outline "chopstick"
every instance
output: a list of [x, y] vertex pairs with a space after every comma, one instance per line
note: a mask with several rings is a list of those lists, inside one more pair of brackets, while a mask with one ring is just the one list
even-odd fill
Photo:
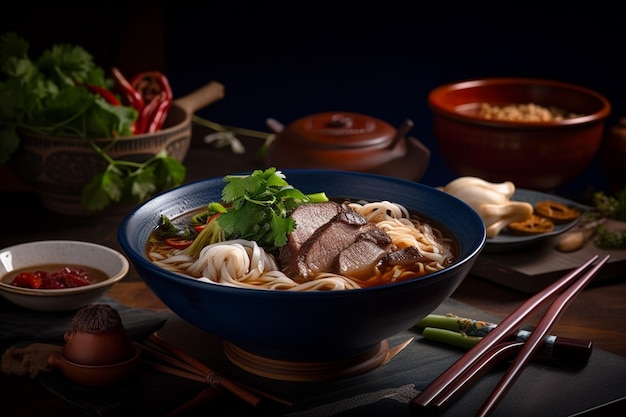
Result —
[[164, 417], [172, 417], [180, 415], [185, 413], [189, 411], [195, 407], [201, 404], [208, 402], [221, 395], [221, 388], [214, 385], [210, 385], [202, 390], [194, 397], [190, 400], [181, 405], [175, 409], [166, 414]]
[[515, 359], [486, 402], [477, 415], [477, 416], [488, 416], [499, 403], [518, 377], [535, 352], [540, 348], [544, 338], [578, 293], [583, 290], [590, 281], [608, 260], [611, 255], [606, 255], [603, 259], [565, 291], [551, 304], [546, 313], [528, 339], [524, 344]]
[[[169, 365], [173, 366], [177, 370], [181, 370], [182, 372], [191, 373], [198, 375], [204, 378], [204, 381], [206, 381], [206, 376], [201, 371], [186, 363], [160, 351], [151, 347], [137, 343], [135, 343], [136, 346], [149, 355], [154, 357], [164, 362]], [[162, 365], [161, 368], [165, 368]], [[156, 368], [157, 366], [153, 366]]]
[[498, 363], [503, 359], [512, 357], [519, 352], [524, 342], [511, 341], [497, 344], [489, 350], [487, 355], [484, 356], [484, 360], [477, 361], [465, 372], [447, 386], [447, 389], [434, 399], [432, 403], [428, 405], [428, 409], [437, 411], [442, 410], [456, 398], [466, 389], [470, 387], [470, 382], [475, 380], [486, 373], [492, 366]]
[[[143, 361], [144, 365], [165, 373], [195, 381], [209, 383], [213, 385], [208, 377], [217, 373], [214, 370], [209, 376], [205, 371], [210, 368], [203, 366], [203, 370], [199, 369], [169, 355], [146, 345], [136, 344], [142, 351], [166, 363], [167, 365], [155, 362], [145, 359]], [[237, 385], [243, 389], [259, 395], [287, 406], [293, 406], [293, 403], [282, 398], [253, 387], [239, 383]], [[167, 348], [173, 348], [178, 351], [179, 350], [155, 334], [148, 338], [159, 346], [167, 350]], [[190, 358], [184, 351], [183, 353], [188, 359]]]
[[259, 405], [262, 399], [258, 395], [239, 385], [210, 368], [182, 350], [159, 336], [155, 332], [147, 338], [159, 346], [169, 351], [179, 358], [199, 371], [204, 375], [206, 381], [210, 383], [216, 383], [255, 407]]
[[490, 398], [482, 411], [486, 416], [499, 401], [525, 364], [542, 342], [544, 337], [565, 308], [577, 293], [581, 291], [607, 261], [610, 256], [606, 256], [594, 267], [581, 277], [580, 275], [600, 257], [596, 255], [580, 266], [527, 300], [481, 340], [438, 377], [409, 403], [411, 411], [418, 413], [429, 410], [431, 412], [441, 407], [456, 394], [447, 392], [448, 390], [455, 391], [460, 388], [458, 380], [462, 378], [466, 381], [472, 378], [465, 372], [472, 371], [477, 374], [477, 362], [484, 361], [495, 346], [511, 338], [525, 319], [546, 303], [548, 299], [576, 281], [576, 284], [555, 301], [553, 306], [549, 309], [541, 323], [542, 327], [534, 331], [530, 339], [525, 342], [523, 357], [521, 349], [518, 354], [520, 361], [511, 372], [506, 374], [506, 378]]

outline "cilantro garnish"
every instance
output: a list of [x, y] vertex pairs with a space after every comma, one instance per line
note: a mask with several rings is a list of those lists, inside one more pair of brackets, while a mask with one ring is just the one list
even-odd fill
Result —
[[273, 167], [266, 170], [256, 170], [250, 175], [245, 176], [229, 175], [223, 178], [227, 184], [222, 191], [223, 202], [228, 207], [227, 211], [219, 216], [218, 221], [228, 239], [243, 239], [256, 241], [258, 245], [270, 250], [278, 248], [286, 244], [288, 234], [296, 228], [295, 221], [288, 216], [297, 206], [306, 203], [327, 201], [328, 199], [324, 193], [310, 194], [305, 194], [292, 186], [285, 180], [285, 175]]
[[296, 223], [290, 216], [293, 210], [302, 204], [329, 201], [324, 192], [305, 194], [288, 183], [284, 174], [273, 167], [266, 170], [255, 170], [249, 175], [227, 175], [223, 179], [226, 184], [222, 191], [222, 199], [218, 202], [210, 202], [205, 210], [191, 217], [190, 227], [180, 229], [170, 220], [162, 216], [156, 231], [160, 239], [170, 236], [184, 236], [193, 240], [192, 244], [183, 251], [196, 260], [205, 246], [222, 241], [240, 239], [255, 241], [258, 245], [269, 252], [279, 248], [287, 243], [287, 235], [295, 229]]

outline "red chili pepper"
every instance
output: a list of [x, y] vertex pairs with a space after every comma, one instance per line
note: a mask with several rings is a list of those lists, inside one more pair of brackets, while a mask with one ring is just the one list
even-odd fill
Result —
[[111, 71], [117, 87], [119, 91], [123, 98], [123, 101], [126, 105], [131, 106], [137, 110], [141, 114], [145, 104], [144, 99], [141, 93], [134, 88], [131, 84], [124, 76], [118, 68], [113, 67]]
[[118, 107], [120, 104], [119, 100], [115, 96], [112, 92], [103, 87], [91, 84], [85, 84], [85, 86], [88, 90], [103, 97], [108, 103]]
[[220, 213], [216, 213], [208, 217], [206, 223], [207, 224], [211, 223], [212, 221], [217, 219], [223, 213], [219, 212]]
[[173, 100], [173, 94], [168, 80], [166, 76], [160, 72], [156, 71], [151, 71], [149, 72], [143, 72], [134, 76], [130, 82], [133, 88], [141, 94], [145, 102], [149, 102], [156, 96], [163, 92], [166, 94], [161, 99]]
[[173, 248], [178, 249], [182, 249], [186, 248], [192, 244], [194, 240], [182, 238], [168, 238], [164, 240], [167, 244]]
[[148, 124], [146, 128], [145, 133], [152, 133], [156, 132], [161, 129], [167, 117], [169, 110], [171, 106], [171, 100], [163, 99], [165, 100], [159, 101], [153, 99], [153, 102], [157, 102], [156, 108], [149, 117]]
[[138, 133], [147, 133], [148, 125], [149, 125], [152, 113], [155, 112], [158, 105], [158, 101], [154, 100], [147, 103], [142, 110], [139, 115], [137, 129]]
[[218, 218], [222, 213], [217, 213], [208, 217], [205, 223], [206, 224], [197, 225], [193, 227], [194, 230], [198, 233], [199, 233], [209, 224], [214, 220]]
[[142, 111], [140, 131], [144, 133], [153, 133], [161, 129], [164, 123], [173, 99], [173, 94], [167, 77], [163, 74], [157, 71], [138, 73], [131, 81], [132, 87], [142, 95], [145, 105]]

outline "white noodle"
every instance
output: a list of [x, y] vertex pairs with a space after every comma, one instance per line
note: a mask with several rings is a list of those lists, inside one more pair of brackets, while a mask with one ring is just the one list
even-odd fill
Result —
[[[180, 250], [173, 250], [174, 255], [169, 257], [154, 251], [148, 253], [154, 263], [164, 268], [178, 273], [182, 271], [204, 282], [238, 287], [277, 290], [298, 291], [339, 290], [362, 288], [360, 284], [345, 276], [331, 273], [318, 274], [314, 280], [298, 283], [281, 272], [274, 257], [252, 241], [238, 239], [208, 245], [201, 250], [199, 257], [195, 260]], [[430, 262], [418, 262], [408, 271], [402, 268], [395, 267], [385, 280], [392, 282], [415, 275], [416, 270], [423, 274], [433, 272], [444, 268], [452, 257], [449, 242], [441, 236], [438, 230], [434, 229], [428, 224], [411, 219], [408, 210], [402, 205], [385, 201], [367, 203], [349, 203], [348, 205], [369, 222], [373, 222], [390, 236], [394, 244], [399, 248], [414, 246]]]

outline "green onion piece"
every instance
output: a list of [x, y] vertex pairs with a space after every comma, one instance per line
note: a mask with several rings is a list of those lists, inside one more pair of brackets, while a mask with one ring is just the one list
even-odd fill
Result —
[[483, 338], [475, 336], [467, 336], [458, 332], [450, 330], [438, 328], [426, 327], [422, 333], [423, 337], [426, 339], [446, 344], [464, 349], [469, 349], [479, 342]]
[[318, 203], [325, 202], [329, 200], [325, 193], [324, 192], [321, 192], [317, 193], [307, 194], [307, 197], [310, 199], [310, 203]]
[[225, 241], [224, 233], [217, 220], [213, 220], [202, 229], [193, 242], [185, 251], [185, 253], [194, 259], [198, 259], [200, 253], [204, 247], [215, 243]]
[[425, 317], [413, 326], [415, 328], [423, 328], [430, 327], [442, 329], [446, 329], [458, 332], [461, 331], [458, 320], [460, 318], [456, 316], [438, 315], [434, 314], [430, 314]]
[[225, 213], [228, 211], [227, 210], [222, 204], [215, 202], [211, 202], [210, 204], [209, 202], [208, 209], [209, 213]]
[[416, 328], [433, 327], [455, 331], [471, 336], [483, 337], [496, 327], [496, 324], [488, 322], [460, 317], [450, 314], [446, 315], [429, 315], [415, 325]]

